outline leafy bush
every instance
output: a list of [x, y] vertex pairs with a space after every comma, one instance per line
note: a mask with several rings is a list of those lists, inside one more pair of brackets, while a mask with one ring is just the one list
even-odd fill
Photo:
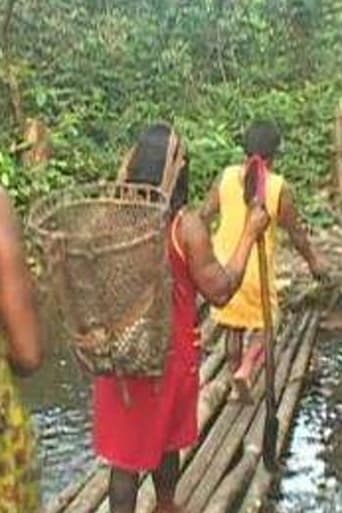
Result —
[[249, 121], [255, 117], [272, 116], [278, 120], [284, 135], [284, 146], [277, 167], [295, 186], [308, 217], [315, 222], [327, 222], [327, 216], [318, 190], [330, 172], [331, 150], [331, 121], [341, 89], [341, 80], [339, 76], [342, 10], [339, 0], [180, 0], [173, 2], [166, 0], [46, 0], [43, 4], [32, 0], [16, 0], [9, 33], [11, 62], [21, 93], [26, 116], [41, 116], [46, 119], [53, 133], [55, 156], [44, 173], [35, 174], [10, 158], [6, 149], [18, 135], [18, 128], [13, 119], [4, 62], [0, 70], [0, 108], [5, 115], [0, 122], [0, 179], [10, 190], [24, 214], [32, 200], [39, 195], [66, 184], [115, 175], [120, 158], [144, 124], [162, 118], [172, 121], [187, 140], [192, 163], [192, 190], [194, 201], [201, 199], [215, 175], [226, 165], [242, 159], [241, 136]]

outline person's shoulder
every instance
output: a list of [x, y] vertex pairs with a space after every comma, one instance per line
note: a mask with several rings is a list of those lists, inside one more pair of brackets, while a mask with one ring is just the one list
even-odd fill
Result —
[[182, 212], [181, 221], [181, 227], [182, 239], [185, 245], [192, 240], [202, 236], [204, 232], [207, 233], [207, 229], [200, 214], [199, 210], [193, 207], [188, 207]]
[[271, 180], [271, 186], [272, 188], [277, 190], [280, 192], [284, 189], [288, 187], [287, 181], [286, 180], [284, 176], [278, 173], [276, 173], [272, 171], [270, 174]]
[[182, 229], [184, 231], [190, 230], [190, 232], [193, 227], [200, 225], [198, 224], [203, 224], [203, 222], [198, 209], [194, 207], [188, 207], [182, 211], [181, 217]]

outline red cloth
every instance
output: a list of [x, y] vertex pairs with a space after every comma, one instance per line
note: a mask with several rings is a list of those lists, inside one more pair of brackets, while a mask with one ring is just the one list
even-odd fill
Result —
[[137, 471], [154, 469], [158, 466], [164, 453], [173, 450], [178, 450], [194, 443], [197, 439], [197, 406], [199, 387], [199, 368], [200, 354], [198, 324], [195, 300], [196, 292], [188, 271], [187, 265], [179, 250], [174, 235], [176, 224], [180, 216], [174, 220], [169, 240], [169, 256], [174, 280], [173, 291], [173, 319], [172, 350], [168, 360], [164, 377], [158, 380], [146, 378], [132, 378], [125, 380], [133, 403], [130, 407], [124, 405], [119, 385], [115, 376], [96, 378], [94, 386], [94, 443], [96, 452], [110, 463], [124, 469]]
[[256, 183], [256, 198], [264, 204], [266, 196], [266, 185], [267, 165], [265, 160], [259, 154], [255, 154], [249, 158], [246, 164], [246, 173], [253, 172], [257, 174]]

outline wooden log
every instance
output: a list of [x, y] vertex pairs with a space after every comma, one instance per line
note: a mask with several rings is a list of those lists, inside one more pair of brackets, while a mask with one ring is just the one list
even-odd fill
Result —
[[[203, 511], [211, 496], [215, 491], [220, 482], [239, 450], [243, 441], [243, 437], [248, 430], [257, 412], [265, 391], [263, 375], [258, 380], [254, 394], [254, 404], [245, 406], [241, 414], [229, 432], [211, 461], [208, 464], [204, 475], [188, 501], [180, 501], [189, 511], [194, 511], [198, 512]], [[295, 336], [290, 339], [288, 345], [282, 354], [280, 360], [280, 365], [289, 368], [290, 364], [300, 342], [303, 331], [307, 325], [309, 314], [306, 314], [300, 325], [300, 329], [296, 331]]]
[[210, 353], [205, 359], [202, 364], [200, 370], [200, 386], [202, 387], [211, 380], [218, 370], [224, 361], [225, 353], [225, 346], [223, 338], [221, 336], [221, 330], [217, 330], [216, 326], [209, 320], [205, 320], [201, 332], [201, 343], [204, 348], [209, 344], [211, 340], [216, 340], [215, 350]]
[[[224, 377], [226, 373], [221, 370], [221, 375], [219, 373], [216, 388], [210, 387], [211, 392], [208, 392], [207, 388], [211, 379], [223, 363], [225, 353], [223, 340], [219, 340], [215, 351], [213, 351], [203, 363], [200, 370], [200, 381], [202, 388], [199, 401], [199, 406], [200, 426], [205, 426], [210, 417], [209, 402], [214, 407], [221, 398], [222, 401], [223, 392], [217, 393], [217, 390], [224, 388]], [[55, 513], [89, 513], [100, 507], [102, 502], [105, 501], [108, 489], [109, 469], [104, 468], [93, 474], [84, 486], [80, 486], [79, 493], [73, 497], [69, 501], [62, 509], [52, 512]], [[218, 332], [214, 324], [211, 321], [205, 320], [202, 326], [202, 337], [204, 342], [214, 336], [218, 336]]]
[[[180, 481], [177, 490], [177, 498], [181, 503], [185, 503], [198, 485], [214, 456], [221, 447], [223, 442], [229, 431], [233, 428], [235, 420], [242, 413], [244, 406], [239, 402], [230, 402], [224, 407], [213, 428], [209, 433], [195, 458], [186, 470]], [[278, 359], [287, 341], [293, 332], [294, 324], [290, 323], [285, 330], [276, 347], [276, 356]]]
[[81, 491], [86, 485], [88, 481], [92, 478], [99, 469], [99, 463], [96, 461], [82, 479], [72, 483], [68, 486], [53, 500], [45, 507], [44, 506], [41, 513], [58, 513], [64, 510]]
[[[198, 409], [198, 417], [200, 437], [200, 442], [207, 430], [207, 427], [213, 417], [225, 400], [229, 390], [230, 384], [230, 374], [227, 366], [224, 366], [220, 371], [215, 380], [208, 384], [201, 394]], [[153, 485], [151, 479], [147, 479], [142, 485], [139, 492], [136, 511], [139, 513], [151, 513], [155, 505], [155, 495]], [[197, 451], [201, 449], [201, 445], [197, 445], [181, 452], [181, 474], [186, 471], [187, 465], [197, 457]], [[281, 337], [284, 343], [295, 324], [290, 322], [284, 337]], [[242, 405], [238, 403], [228, 405], [238, 414], [242, 409]], [[100, 508], [97, 513], [109, 513], [108, 500], [107, 505]], [[228, 421], [228, 425], [234, 420], [231, 414]], [[221, 338], [220, 343], [224, 342]]]
[[[262, 449], [262, 444], [266, 409], [264, 401], [245, 439], [245, 448], [244, 455], [234, 469], [228, 473], [208, 503], [204, 511], [208, 513], [224, 513], [229, 509], [234, 509], [237, 499], [241, 497], [247, 488], [249, 483], [252, 478], [261, 455]], [[275, 388], [278, 401], [287, 383], [288, 373], [292, 374], [290, 367], [291, 360], [285, 361], [285, 356], [277, 370]], [[312, 334], [317, 331], [317, 316], [313, 312], [304, 337], [305, 340], [312, 339]], [[278, 416], [282, 420], [284, 419], [280, 417], [280, 410]], [[300, 348], [298, 354], [302, 354]]]
[[[303, 382], [315, 339], [319, 320], [319, 313], [315, 311], [299, 352], [293, 365], [287, 386], [282, 398], [278, 412], [278, 416], [280, 420], [280, 426], [277, 447], [277, 455], [280, 456], [284, 447], [298, 400]], [[260, 459], [255, 474], [240, 508], [238, 513], [258, 513], [261, 509], [266, 495], [274, 478], [271, 474], [266, 471], [262, 459]]]

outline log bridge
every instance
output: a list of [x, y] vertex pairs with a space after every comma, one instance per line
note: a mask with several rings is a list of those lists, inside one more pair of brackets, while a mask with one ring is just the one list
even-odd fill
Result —
[[[257, 369], [253, 385], [254, 403], [249, 405], [229, 401], [230, 380], [225, 355], [225, 344], [220, 329], [210, 321], [206, 307], [201, 305], [203, 342], [210, 350], [203, 362], [200, 372], [201, 388], [198, 409], [200, 440], [196, 447], [183, 452], [181, 462], [181, 474], [177, 490], [177, 501], [185, 506], [188, 513], [225, 513], [235, 511], [239, 513], [256, 513], [260, 511], [272, 482], [277, 476], [269, 474], [263, 464], [261, 452], [265, 412], [265, 378], [263, 369]], [[275, 385], [280, 426], [277, 443], [277, 456], [281, 456], [289, 433], [319, 326], [320, 312], [318, 306], [304, 306], [285, 313], [279, 329], [275, 346], [276, 376]], [[78, 482], [72, 483], [43, 508], [43, 513], [110, 513], [107, 493], [109, 469], [96, 460], [92, 469]], [[154, 492], [150, 476], [142, 474], [136, 513], [152, 513], [155, 503]]]

